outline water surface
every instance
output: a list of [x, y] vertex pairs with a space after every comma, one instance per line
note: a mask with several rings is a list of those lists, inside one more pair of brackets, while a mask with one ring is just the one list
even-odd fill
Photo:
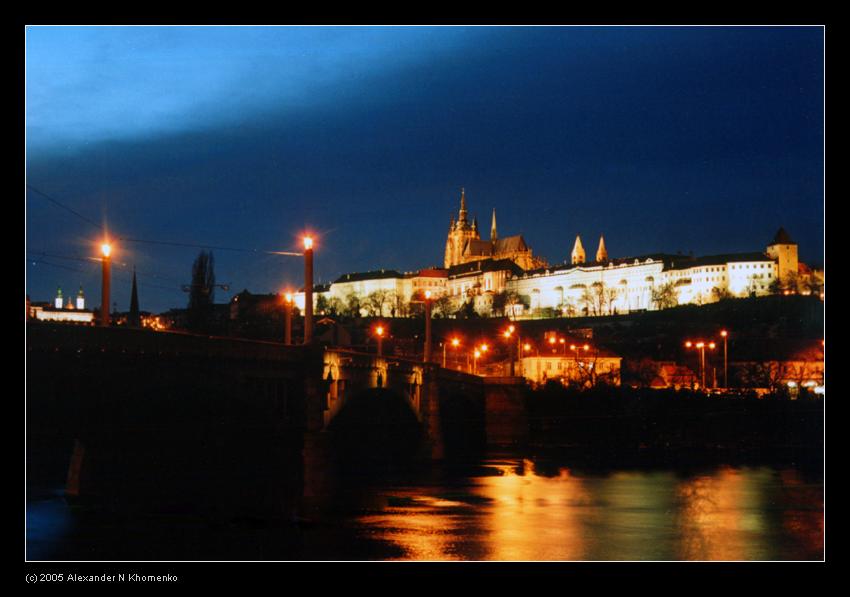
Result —
[[823, 556], [823, 481], [792, 467], [715, 467], [693, 471], [661, 470], [583, 470], [548, 461], [517, 458], [490, 458], [461, 466], [438, 465], [403, 478], [377, 483], [343, 483], [326, 511], [296, 525], [237, 519], [213, 522], [192, 515], [126, 516], [71, 509], [58, 494], [35, 499], [27, 506], [28, 559], [109, 560], [498, 560], [521, 561], [580, 560], [821, 560]]

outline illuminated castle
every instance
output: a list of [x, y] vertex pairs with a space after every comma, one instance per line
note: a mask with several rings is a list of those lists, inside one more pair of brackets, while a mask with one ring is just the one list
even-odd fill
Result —
[[523, 270], [529, 270], [547, 266], [546, 261], [534, 256], [521, 234], [499, 239], [497, 233], [495, 208], [493, 211], [489, 241], [480, 238], [477, 218], [468, 219], [465, 196], [465, 192], [462, 188], [457, 222], [452, 218], [445, 247], [444, 267], [448, 269], [453, 266], [487, 259], [512, 261]]

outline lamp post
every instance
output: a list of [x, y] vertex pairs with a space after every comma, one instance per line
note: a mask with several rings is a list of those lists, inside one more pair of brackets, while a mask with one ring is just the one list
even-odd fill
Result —
[[514, 349], [514, 345], [512, 341], [512, 335], [515, 330], [514, 325], [510, 325], [503, 333], [503, 335], [508, 342], [509, 350], [509, 374], [511, 377], [515, 377]]
[[473, 368], [472, 373], [473, 375], [477, 374], [477, 361], [481, 354], [481, 352], [477, 349], [475, 349], [473, 355]]
[[382, 342], [385, 330], [382, 325], [378, 325], [375, 329], [375, 334], [377, 337], [377, 354], [379, 357], [382, 356]]
[[111, 263], [111, 246], [108, 242], [104, 242], [101, 246], [102, 258], [102, 296], [100, 316], [100, 325], [106, 327], [110, 325], [110, 301]]
[[284, 298], [285, 322], [285, 338], [284, 342], [287, 346], [292, 344], [291, 337], [291, 326], [292, 304], [293, 297], [291, 293], [286, 293]]
[[[447, 363], [446, 358], [447, 358], [446, 353], [447, 344], [445, 341], [443, 344], [443, 356], [442, 367], [445, 368]], [[458, 338], [452, 338], [450, 342], [455, 349], [459, 346], [460, 342]]]
[[724, 347], [724, 389], [728, 391], [728, 368], [727, 345], [727, 341], [728, 333], [725, 329], [721, 330], [720, 334], [723, 339]]
[[[570, 344], [570, 348], [574, 353], [576, 374], [577, 380], [579, 376], [578, 370], [579, 352], [579, 347], [574, 344]], [[584, 344], [581, 348], [586, 352], [590, 349], [588, 344]]]
[[431, 361], [432, 336], [431, 327], [431, 308], [432, 304], [431, 297], [431, 290], [426, 290], [424, 294], [425, 298], [425, 338], [424, 357], [423, 359], [426, 363]]
[[305, 236], [303, 240], [304, 249], [305, 277], [305, 298], [304, 321], [304, 344], [309, 344], [312, 342], [313, 314], [313, 239], [309, 236]]
[[[694, 347], [700, 352], [700, 371], [701, 387], [705, 389], [705, 353], [706, 343], [702, 341], [692, 342], [688, 340], [685, 344], [686, 348]], [[716, 346], [714, 342], [710, 342], [708, 346], [710, 350], [713, 350]]]

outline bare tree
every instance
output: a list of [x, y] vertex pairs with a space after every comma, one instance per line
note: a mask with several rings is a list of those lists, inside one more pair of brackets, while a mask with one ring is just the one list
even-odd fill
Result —
[[678, 305], [678, 295], [674, 282], [669, 282], [662, 285], [652, 287], [651, 292], [651, 298], [657, 309], [664, 309], [674, 307]]

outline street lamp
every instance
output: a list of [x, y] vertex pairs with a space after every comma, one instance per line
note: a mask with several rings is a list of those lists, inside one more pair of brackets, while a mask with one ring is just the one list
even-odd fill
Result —
[[[446, 352], [447, 344], [445, 341], [443, 344], [443, 360], [442, 364], [443, 368], [446, 368]], [[455, 337], [450, 340], [451, 344], [453, 348], [457, 349], [460, 343], [459, 339]]]
[[313, 239], [309, 236], [303, 237], [305, 268], [305, 291], [304, 326], [304, 344], [309, 344], [312, 342], [313, 314]]
[[285, 345], [292, 345], [291, 336], [291, 321], [292, 307], [293, 295], [287, 292], [284, 297], [285, 321]]
[[473, 355], [473, 370], [472, 372], [474, 375], [477, 374], [477, 361], [478, 359], [481, 355], [481, 351], [477, 349], [475, 349]]
[[[700, 353], [700, 369], [701, 385], [704, 390], [705, 387], [705, 353], [706, 343], [703, 341], [698, 341], [695, 343], [688, 341], [684, 344], [688, 348], [695, 347]], [[715, 348], [715, 342], [708, 343], [708, 348], [712, 350]]]
[[727, 343], [728, 333], [725, 329], [721, 330], [720, 334], [723, 339], [724, 349], [724, 389], [728, 390], [728, 366], [727, 347]]
[[511, 377], [515, 377], [515, 366], [514, 345], [511, 339], [512, 335], [515, 330], [515, 326], [511, 325], [503, 332], [503, 336], [508, 340], [509, 350], [509, 373]]
[[578, 375], [579, 348], [580, 348], [586, 352], [590, 349], [589, 344], [585, 344], [581, 347], [571, 343], [570, 348], [574, 353], [574, 355], [576, 366], [576, 373], [577, 377]]
[[431, 290], [426, 290], [424, 294], [425, 298], [425, 334], [424, 361], [426, 363], [431, 361], [431, 339], [432, 335], [431, 328], [431, 308], [432, 304], [431, 297]]
[[100, 316], [100, 325], [106, 327], [110, 325], [110, 294], [111, 272], [111, 257], [112, 248], [108, 241], [101, 244], [102, 260], [102, 298]]
[[378, 325], [375, 329], [375, 334], [377, 337], [377, 355], [382, 357], [382, 341], [385, 331], [383, 325]]

